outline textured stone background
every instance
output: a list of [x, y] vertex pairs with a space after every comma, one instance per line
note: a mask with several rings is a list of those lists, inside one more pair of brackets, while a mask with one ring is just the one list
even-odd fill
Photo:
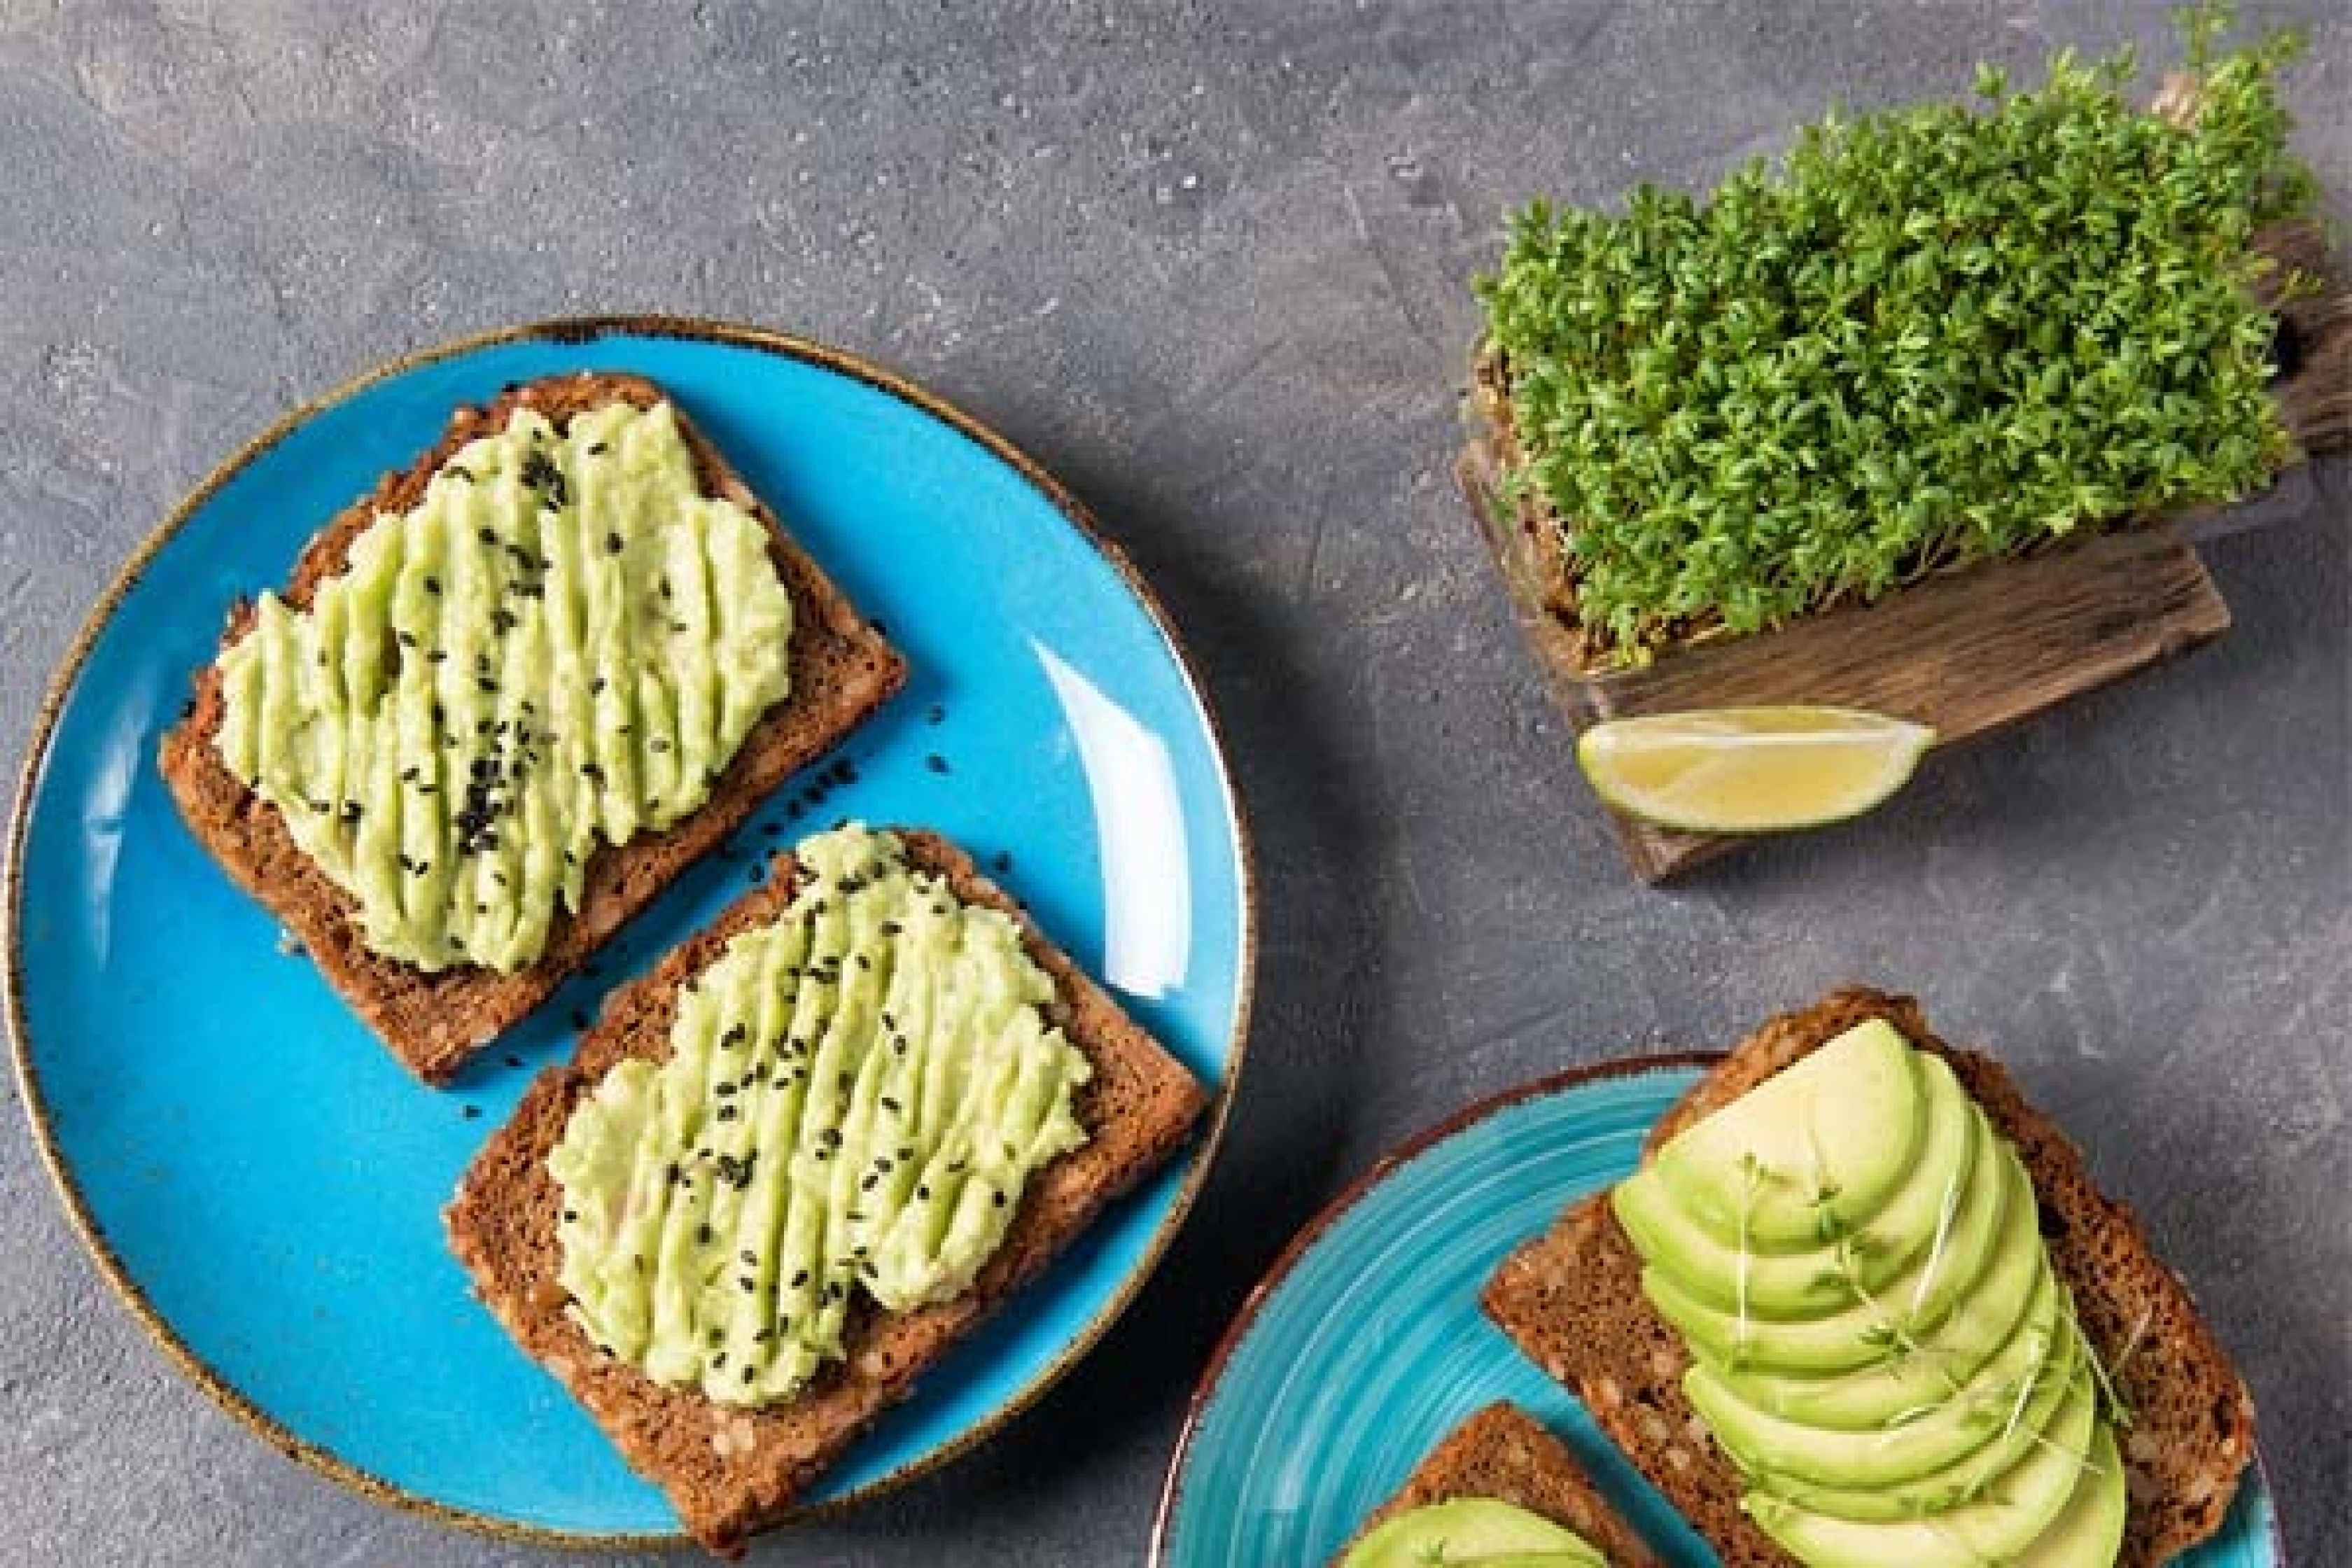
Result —
[[[471, 330], [569, 312], [652, 310], [775, 323], [876, 357], [980, 413], [1070, 480], [1157, 582], [1197, 649], [1230, 730], [1263, 852], [1265, 941], [1254, 1063], [1219, 1174], [1157, 1282], [1087, 1365], [997, 1444], [875, 1508], [765, 1547], [772, 1563], [1136, 1563], [1192, 1376], [1239, 1298], [1297, 1221], [1386, 1145], [1465, 1100], [1572, 1060], [1661, 1042], [1723, 1042], [1759, 1015], [1849, 976], [1920, 989], [1950, 1031], [1997, 1042], [2192, 1280], [2253, 1382], [2298, 1563], [2351, 1563], [2352, 1314], [2352, 937], [2346, 468], [2335, 466], [2282, 524], [2210, 549], [2239, 628], [2213, 650], [1928, 770], [1898, 805], [1854, 827], [1754, 853], [1670, 894], [1628, 882], [1446, 479], [1456, 372], [1475, 319], [1465, 279], [1494, 256], [1505, 207], [1536, 192], [1600, 203], [1636, 178], [1700, 183], [1821, 109], [1953, 92], [1979, 56], [2028, 66], [2062, 43], [2164, 42], [2156, 4], [1085, 6], [346, 5], [0, 5], [0, 755], [21, 752], [47, 671], [126, 552], [187, 487], [283, 408], [394, 354]], [[273, 1454], [172, 1374], [79, 1256], [21, 1131], [0, 1142], [0, 1552], [5, 1563], [487, 1563], [540, 1559], [366, 1504]], [[2343, 214], [2352, 184], [2352, 16], [2309, 0], [2316, 47], [2298, 82], [2302, 141]]]

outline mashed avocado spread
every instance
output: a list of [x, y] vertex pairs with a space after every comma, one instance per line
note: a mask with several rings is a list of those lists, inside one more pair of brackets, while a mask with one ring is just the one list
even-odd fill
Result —
[[763, 710], [787, 693], [792, 605], [769, 556], [767, 529], [739, 504], [701, 495], [692, 458], [667, 403], [646, 410], [617, 403], [572, 416], [562, 430], [529, 411], [444, 463], [413, 510], [379, 515], [352, 545], [347, 566], [300, 611], [265, 593], [249, 631], [219, 657], [224, 708], [215, 744], [229, 771], [278, 809], [300, 849], [359, 903], [365, 943], [373, 952], [431, 971], [467, 963], [507, 973], [539, 958], [559, 904], [576, 908], [591, 852], [696, 811]]
[[950, 1299], [966, 1289], [1000, 1243], [1029, 1178], [1050, 1160], [1087, 1142], [1071, 1100], [1092, 1068], [1044, 1011], [1055, 991], [1005, 914], [961, 903], [941, 878], [909, 866], [896, 837], [853, 825], [809, 839], [795, 850], [805, 880], [774, 921], [741, 933], [677, 994], [667, 1060], [625, 1059], [578, 1105], [547, 1164], [562, 1190], [561, 1278], [576, 1320], [598, 1344], [661, 1383], [735, 1405], [761, 1405], [788, 1397], [839, 1356], [853, 1287], [890, 1311]]

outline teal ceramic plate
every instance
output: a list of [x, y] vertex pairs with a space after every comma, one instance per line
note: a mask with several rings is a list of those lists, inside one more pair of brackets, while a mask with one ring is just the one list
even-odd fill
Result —
[[[284, 421], [204, 483], [126, 570], [65, 664], [42, 720], [12, 833], [8, 1004], [26, 1102], [68, 1208], [110, 1279], [184, 1371], [276, 1443], [376, 1496], [496, 1530], [591, 1542], [674, 1534], [675, 1516], [474, 1302], [442, 1242], [438, 1216], [461, 1169], [539, 1067], [567, 1054], [577, 1018], [740, 891], [752, 857], [841, 816], [933, 826], [968, 846], [1196, 1073], [1225, 1092], [1189, 1156], [1110, 1214], [1054, 1271], [938, 1371], [813, 1496], [818, 1504], [859, 1497], [949, 1458], [1022, 1409], [1109, 1324], [1166, 1245], [1201, 1181], [1240, 1063], [1253, 956], [1247, 849], [1210, 717], [1171, 630], [1138, 577], [1048, 477], [969, 417], [865, 364], [776, 335], [675, 321], [602, 321], [529, 328], [436, 351], [352, 384]], [[825, 761], [853, 759], [853, 783], [789, 785], [731, 846], [678, 883], [585, 975], [439, 1093], [411, 1080], [195, 845], [165, 797], [152, 759], [234, 598], [281, 582], [304, 540], [331, 513], [433, 443], [450, 410], [519, 380], [584, 368], [640, 372], [661, 381], [862, 608], [883, 622], [913, 667], [908, 690]]]
[[[1606, 1441], [1576, 1401], [1537, 1370], [1477, 1311], [1476, 1293], [1502, 1257], [1571, 1202], [1630, 1174], [1649, 1126], [1692, 1084], [1707, 1058], [1686, 1057], [1604, 1063], [1523, 1087], [1465, 1111], [1391, 1154], [1302, 1230], [1243, 1309], [1202, 1381], [1168, 1478], [1154, 1537], [1154, 1568], [1320, 1568], [1449, 1429], [1481, 1405], [1505, 1398], [1532, 1413], [1569, 1444], [1610, 1498], [1676, 1568], [1712, 1568], [1718, 1561]], [[2270, 1496], [2258, 1471], [2250, 1475], [2221, 1536], [2174, 1568], [2276, 1568], [2282, 1560]]]

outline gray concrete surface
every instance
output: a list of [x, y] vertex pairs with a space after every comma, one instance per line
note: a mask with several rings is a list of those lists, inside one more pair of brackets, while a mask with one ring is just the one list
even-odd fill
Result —
[[[2060, 44], [2163, 46], [2166, 6], [2105, 3], [1106, 6], [342, 5], [0, 2], [0, 755], [20, 753], [49, 668], [125, 553], [187, 486], [284, 407], [392, 355], [470, 330], [568, 312], [644, 309], [774, 323], [877, 357], [980, 412], [1067, 478], [1160, 584], [1205, 666], [1260, 832], [1265, 935], [1255, 1059], [1219, 1174], [1156, 1283], [1087, 1364], [998, 1443], [884, 1503], [762, 1547], [766, 1563], [1134, 1563], [1193, 1375], [1229, 1313], [1294, 1226], [1385, 1146], [1465, 1100], [1567, 1062], [1660, 1042], [1712, 1042], [1847, 976], [1919, 989], [1952, 1032], [1997, 1042], [2189, 1276], [2252, 1382], [2297, 1563], [2352, 1563], [2347, 1326], [2352, 1320], [2352, 872], [2346, 468], [2330, 468], [2301, 516], [2211, 550], [2239, 627], [2212, 650], [1928, 770], [1898, 805], [1852, 828], [1765, 849], [1664, 894], [1628, 882], [1445, 477], [1472, 273], [1493, 258], [1505, 208], [1535, 193], [1600, 203], [1636, 178], [1700, 183], [1821, 109], [1953, 91], [1980, 55], [2024, 66]], [[0, 1563], [451, 1564], [541, 1560], [368, 1504], [275, 1455], [173, 1375], [78, 1252], [19, 1123], [0, 1141]], [[2315, 51], [2298, 79], [2301, 141], [2343, 211], [2352, 183], [2352, 14], [2308, 0]]]

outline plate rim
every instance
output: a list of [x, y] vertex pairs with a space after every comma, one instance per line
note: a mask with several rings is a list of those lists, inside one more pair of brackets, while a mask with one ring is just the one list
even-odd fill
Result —
[[426, 1496], [383, 1478], [292, 1430], [191, 1349], [151, 1301], [99, 1226], [58, 1144], [33, 1056], [26, 1001], [23, 924], [26, 845], [58, 722], [92, 650], [153, 561], [223, 488], [303, 425], [378, 384], [421, 368], [509, 344], [542, 342], [574, 347], [622, 336], [691, 341], [796, 361], [861, 383], [944, 425], [1013, 470], [1117, 575], [1169, 650], [1207, 733], [1216, 782], [1232, 824], [1239, 924], [1233, 1020], [1221, 1072], [1177, 1189], [1132, 1268], [1084, 1323], [1031, 1377], [963, 1432], [846, 1493], [788, 1510], [777, 1524], [835, 1517], [946, 1467], [994, 1436], [1029, 1410], [1099, 1343], [1152, 1278], [1198, 1199], [1220, 1150], [1245, 1063], [1254, 1012], [1259, 929], [1254, 838], [1223, 729], [1197, 661], [1161, 600], [1121, 546], [1108, 536], [1090, 510], [1028, 453], [964, 408], [865, 357], [783, 330], [688, 315], [611, 313], [552, 318], [488, 330], [406, 352], [296, 404], [211, 468], [135, 546], [86, 614], [51, 673], [36, 710], [7, 823], [5, 874], [0, 874], [0, 995], [16, 1083], [39, 1158], [76, 1237], [107, 1287], [178, 1373], [271, 1448], [373, 1501], [505, 1542], [593, 1550], [645, 1550], [691, 1543], [685, 1531], [583, 1531], [531, 1523]]
[[[1628, 1053], [1572, 1066], [1477, 1099], [1392, 1145], [1303, 1223], [1244, 1299], [1199, 1374], [1168, 1463], [1148, 1545], [1147, 1568], [1168, 1568], [1167, 1552], [1196, 1436], [1231, 1358], [1255, 1327], [1260, 1314], [1307, 1253], [1365, 1198], [1405, 1165], [1467, 1129], [1517, 1105], [1611, 1079], [1716, 1065], [1729, 1054], [1720, 1049], [1682, 1048], [1652, 1054]], [[2252, 1453], [2252, 1467], [2271, 1504], [2266, 1521], [2273, 1568], [2290, 1568], [2283, 1521], [2269, 1468], [2258, 1436]]]

